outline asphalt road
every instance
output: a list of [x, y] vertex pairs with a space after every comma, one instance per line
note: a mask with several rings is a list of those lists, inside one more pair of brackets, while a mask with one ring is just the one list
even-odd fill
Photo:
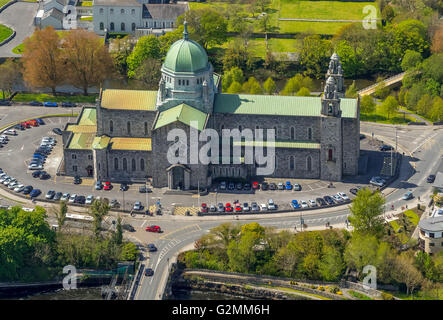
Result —
[[0, 47], [0, 57], [16, 57], [21, 55], [14, 54], [12, 51], [15, 47], [19, 45], [28, 37], [33, 34], [35, 28], [33, 24], [33, 21], [38, 9], [38, 3], [34, 2], [16, 2], [4, 10], [0, 15], [0, 24], [4, 24], [8, 26], [13, 28], [16, 32], [16, 36], [12, 40], [6, 44]]

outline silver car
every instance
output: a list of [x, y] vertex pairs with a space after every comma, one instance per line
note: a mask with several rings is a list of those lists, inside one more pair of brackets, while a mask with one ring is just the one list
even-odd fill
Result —
[[85, 201], [85, 204], [92, 204], [93, 200], [94, 200], [94, 196], [92, 195], [88, 195], [88, 196]]

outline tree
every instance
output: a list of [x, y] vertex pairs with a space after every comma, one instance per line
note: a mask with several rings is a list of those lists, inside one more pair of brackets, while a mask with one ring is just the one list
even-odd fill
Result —
[[345, 93], [346, 98], [356, 98], [358, 95], [358, 93], [356, 88], [355, 79], [350, 86], [347, 89]]
[[223, 66], [224, 70], [230, 70], [236, 66], [244, 71], [250, 69], [253, 63], [253, 58], [250, 52], [250, 46], [243, 41], [239, 38], [236, 38], [234, 41], [229, 43], [228, 47], [225, 51], [223, 58]]
[[237, 94], [242, 92], [242, 85], [238, 82], [237, 81], [233, 81], [229, 88], [228, 87], [227, 93], [233, 94]]
[[158, 88], [158, 84], [160, 80], [161, 76], [161, 68], [162, 64], [159, 59], [151, 58], [146, 58], [142, 63], [135, 71], [133, 77], [134, 78], [143, 82], [146, 89], [150, 90], [154, 90]]
[[[274, 25], [272, 20], [271, 16], [265, 13], [257, 19], [259, 20], [257, 21], [259, 29], [266, 34], [270, 32], [274, 32], [278, 31], [279, 28]], [[267, 38], [266, 36], [266, 40], [267, 42]]]
[[242, 92], [248, 93], [251, 94], [259, 94], [263, 93], [263, 91], [259, 83], [254, 77], [250, 77], [247, 82], [245, 82], [242, 86]]
[[443, 120], [443, 99], [439, 97], [435, 97], [433, 101], [432, 107], [429, 113], [429, 117], [434, 121], [438, 122]]
[[398, 256], [395, 263], [396, 263], [394, 276], [395, 280], [406, 285], [407, 290], [407, 294], [413, 294], [413, 291], [423, 283], [423, 278], [421, 274], [413, 264], [413, 258], [406, 253], [402, 253], [402, 254]]
[[329, 60], [331, 53], [331, 45], [329, 41], [321, 39], [319, 35], [304, 37], [302, 46], [300, 52], [299, 60], [301, 64], [306, 70], [305, 74], [312, 76], [318, 79], [323, 77], [326, 72], [328, 66]]
[[24, 49], [22, 57], [23, 65], [23, 74], [25, 82], [34, 87], [47, 87], [51, 88], [53, 95], [56, 95], [56, 87], [64, 82], [66, 73], [65, 67], [63, 63], [62, 53], [59, 36], [56, 32], [53, 27], [49, 26], [42, 30], [37, 29], [31, 37], [24, 40]]
[[308, 88], [304, 87], [302, 87], [296, 94], [296, 96], [311, 96], [310, 91]]
[[8, 93], [8, 97], [11, 93], [14, 85], [16, 83], [18, 79], [20, 74], [19, 69], [17, 65], [12, 59], [8, 59], [1, 65], [0, 66], [0, 87], [2, 91], [3, 97], [3, 99], [6, 99], [6, 94], [4, 93]]
[[103, 199], [99, 199], [99, 200], [95, 199], [90, 209], [91, 215], [93, 216], [94, 220], [94, 232], [96, 239], [100, 239], [101, 224], [104, 217], [105, 216], [106, 216], [109, 211], [110, 207], [108, 203], [108, 202]]
[[381, 99], [385, 99], [389, 94], [390, 90], [389, 87], [387, 87], [384, 81], [380, 76], [377, 80], [377, 85], [375, 89], [374, 96]]
[[390, 24], [395, 16], [395, 14], [394, 10], [391, 5], [386, 5], [381, 12], [382, 18]]
[[120, 259], [123, 261], [135, 261], [138, 253], [138, 250], [135, 244], [131, 242], [130, 242], [123, 244]]
[[156, 59], [160, 59], [161, 57], [160, 41], [157, 37], [153, 35], [145, 36], [139, 38], [137, 43], [132, 52], [127, 58], [128, 70], [128, 77], [134, 78], [136, 73], [137, 68], [141, 66], [145, 60], [149, 58]]
[[430, 112], [433, 105], [433, 97], [432, 97], [428, 94], [424, 94], [418, 102], [417, 105], [416, 110], [420, 115], [427, 116]]
[[227, 39], [227, 26], [228, 24], [222, 13], [210, 8], [203, 8], [201, 9], [195, 9], [187, 11], [184, 15], [178, 18], [178, 23], [182, 25], [184, 20], [187, 21], [191, 38], [198, 42], [206, 49], [210, 46], [223, 44]]
[[343, 272], [345, 266], [340, 251], [330, 246], [326, 246], [323, 250], [323, 254], [321, 260], [319, 268], [320, 273], [325, 281], [335, 281], [339, 280]]
[[361, 272], [366, 265], [375, 265], [377, 260], [377, 251], [379, 246], [379, 242], [375, 236], [368, 234], [355, 233], [350, 240], [347, 245], [344, 254], [344, 260], [347, 266]]
[[268, 77], [266, 81], [264, 82], [263, 87], [265, 92], [270, 95], [274, 94], [276, 91], [276, 85], [272, 77]]
[[403, 71], [407, 71], [407, 70], [415, 68], [418, 64], [422, 62], [422, 58], [421, 54], [415, 51], [411, 50], [406, 50], [406, 51], [403, 57], [401, 65]]
[[381, 108], [382, 112], [386, 114], [388, 118], [389, 120], [391, 116], [391, 115], [395, 113], [397, 111], [398, 107], [398, 102], [394, 96], [390, 96], [385, 99], [385, 101], [381, 104]]
[[422, 274], [425, 277], [430, 280], [438, 280], [438, 275], [434, 262], [429, 254], [420, 251], [416, 254], [415, 259], [415, 265]]
[[300, 90], [302, 86], [303, 76], [299, 74], [297, 74], [297, 75], [287, 80], [287, 81], [284, 88], [281, 92], [281, 95], [294, 95]]
[[114, 234], [113, 237], [114, 242], [119, 245], [122, 244], [123, 240], [123, 236], [122, 223], [121, 225], [122, 220], [120, 216], [120, 214], [117, 219], [116, 229]]
[[113, 62], [108, 50], [107, 46], [103, 45], [102, 41], [95, 33], [82, 29], [76, 29], [70, 31], [64, 39], [63, 44], [63, 58], [65, 62], [66, 74], [69, 82], [75, 86], [83, 89], [84, 95], [88, 95], [88, 88], [92, 86], [101, 86], [104, 80], [111, 75], [113, 67]]
[[426, 27], [423, 22], [416, 20], [410, 19], [412, 20], [405, 20], [396, 25], [392, 26], [392, 30], [394, 38], [393, 50], [394, 54], [400, 58], [404, 56], [407, 49], [412, 50], [418, 52], [423, 55], [427, 55], [429, 51], [429, 41], [427, 35], [427, 31]]
[[233, 67], [233, 68], [226, 72], [224, 74], [222, 78], [222, 90], [226, 92], [231, 85], [233, 81], [235, 81], [241, 84], [243, 83], [243, 72], [240, 68], [236, 67]]
[[434, 34], [432, 41], [432, 45], [431, 49], [433, 53], [443, 53], [443, 23], [441, 22], [440, 22], [437, 30]]
[[371, 114], [375, 112], [376, 108], [376, 105], [371, 95], [366, 95], [362, 97], [360, 101], [360, 109], [361, 113], [367, 114]]
[[128, 35], [127, 37], [114, 39], [112, 47], [113, 49], [110, 54], [114, 62], [115, 69], [123, 76], [126, 77], [128, 70], [127, 59], [133, 50], [135, 45], [132, 40], [132, 37]]
[[349, 77], [353, 78], [363, 73], [364, 68], [363, 59], [361, 59], [360, 49], [354, 49], [349, 41], [345, 40], [342, 40], [337, 43], [335, 50], [338, 55], [339, 55], [343, 70], [344, 77]]
[[384, 227], [384, 218], [381, 216], [384, 212], [384, 205], [386, 201], [380, 192], [372, 193], [371, 189], [366, 188], [359, 190], [350, 207], [351, 214], [349, 217], [350, 222], [354, 228], [354, 232], [361, 234], [365, 234], [372, 235], [378, 238], [383, 235]]
[[66, 203], [66, 201], [60, 201], [59, 207], [58, 209], [54, 208], [53, 207], [53, 212], [56, 217], [59, 228], [60, 229], [64, 226], [66, 219], [66, 215], [68, 211], [68, 207]]

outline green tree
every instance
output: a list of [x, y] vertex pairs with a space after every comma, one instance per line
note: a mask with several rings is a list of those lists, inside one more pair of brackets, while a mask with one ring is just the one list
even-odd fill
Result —
[[356, 87], [355, 81], [352, 82], [352, 83], [346, 90], [345, 96], [348, 98], [355, 98], [359, 95], [358, 94]]
[[240, 238], [236, 241], [231, 241], [228, 247], [227, 252], [229, 259], [229, 265], [231, 270], [235, 272], [247, 273], [251, 272], [255, 270], [255, 266], [257, 262], [257, 256], [256, 247], [260, 242], [260, 233], [253, 231], [245, 230], [247, 231], [242, 231]]
[[344, 76], [352, 78], [360, 75], [363, 71], [364, 66], [358, 48], [354, 49], [350, 42], [346, 40], [342, 40], [337, 43], [335, 50], [338, 55], [339, 55], [343, 70]]
[[151, 90], [155, 90], [158, 88], [158, 84], [161, 77], [161, 68], [162, 64], [160, 59], [150, 58], [146, 58], [141, 64], [141, 65], [136, 68], [133, 74], [133, 78], [139, 80], [145, 85], [145, 89]]
[[227, 91], [227, 93], [233, 94], [237, 94], [242, 92], [242, 86], [239, 82], [235, 81], [233, 81]]
[[388, 96], [385, 100], [381, 105], [381, 109], [383, 113], [387, 115], [388, 119], [397, 111], [399, 104], [398, 106], [398, 102], [394, 96]]
[[132, 52], [127, 59], [128, 77], [133, 78], [135, 77], [137, 68], [141, 66], [146, 59], [151, 58], [156, 59], [160, 59], [161, 56], [160, 41], [157, 37], [153, 35], [145, 36], [139, 38], [137, 43]]
[[386, 5], [381, 12], [382, 18], [383, 19], [389, 23], [391, 23], [395, 16], [395, 13], [393, 7], [390, 5]]
[[306, 71], [305, 73], [318, 79], [322, 78], [326, 72], [328, 65], [332, 47], [329, 41], [321, 39], [319, 35], [313, 35], [304, 38], [300, 52], [299, 61]]
[[127, 242], [129, 243], [125, 243], [122, 247], [121, 255], [120, 259], [124, 261], [135, 261], [138, 254], [138, 250], [135, 244], [131, 242]]
[[100, 235], [101, 229], [101, 224], [103, 220], [104, 216], [106, 216], [110, 209], [108, 202], [103, 199], [99, 199], [99, 200], [95, 199], [90, 209], [91, 215], [93, 216], [94, 220], [94, 232], [96, 239], [99, 239], [101, 234]]
[[259, 83], [254, 77], [250, 77], [247, 82], [243, 83], [242, 88], [242, 92], [243, 92], [251, 94], [259, 94], [263, 93], [263, 91]]
[[443, 99], [439, 97], [435, 97], [433, 101], [432, 107], [429, 113], [430, 118], [434, 121], [438, 122], [443, 120]]
[[284, 88], [281, 92], [281, 95], [294, 95], [300, 90], [302, 86], [303, 76], [299, 74], [297, 74], [297, 75], [287, 80], [287, 81]]
[[304, 87], [302, 87], [296, 94], [296, 96], [310, 96], [310, 90], [308, 88]]
[[423, 283], [423, 277], [420, 272], [414, 265], [414, 259], [407, 253], [405, 252], [398, 256], [397, 255], [394, 277], [397, 282], [405, 284], [407, 290], [407, 294], [413, 294], [414, 290], [418, 287]]
[[126, 77], [128, 70], [127, 59], [133, 50], [135, 46], [130, 35], [123, 38], [118, 38], [114, 40], [112, 47], [113, 48], [110, 54], [114, 62], [115, 69], [117, 70], [120, 75]]
[[[18, 64], [13, 61], [12, 59], [7, 59], [4, 63], [0, 65], [0, 89], [2, 90], [3, 98], [4, 99], [12, 93], [12, 91], [14, 84], [18, 81], [20, 74], [19, 67], [18, 69]], [[7, 93], [8, 95], [5, 94]]]
[[228, 48], [225, 51], [223, 58], [223, 66], [224, 70], [230, 70], [235, 67], [239, 67], [241, 69], [245, 71], [251, 68], [253, 64], [253, 58], [250, 51], [250, 46], [241, 39], [237, 38], [228, 44]]
[[422, 274], [425, 277], [430, 280], [438, 280], [438, 275], [434, 262], [429, 254], [420, 251], [416, 253], [415, 260], [415, 265]]
[[277, 88], [276, 89], [276, 85], [272, 77], [268, 77], [266, 81], [264, 82], [263, 86], [264, 90], [267, 94], [271, 95], [275, 93]]
[[428, 94], [424, 94], [418, 102], [417, 105], [416, 110], [420, 115], [427, 116], [430, 112], [432, 108], [433, 104], [433, 97], [432, 97]]
[[400, 58], [404, 56], [407, 49], [412, 50], [417, 52], [423, 55], [428, 55], [430, 48], [430, 42], [427, 35], [427, 31], [426, 27], [423, 22], [416, 20], [410, 19], [412, 20], [405, 20], [396, 25], [392, 27], [393, 34], [395, 41], [393, 46], [393, 50], [396, 55]]
[[114, 235], [113, 234], [113, 239], [116, 244], [121, 245], [123, 241], [123, 234], [122, 223], [121, 225], [122, 220], [120, 216], [120, 214], [117, 219], [116, 229]]
[[347, 266], [361, 272], [366, 265], [375, 265], [377, 260], [377, 251], [379, 246], [379, 242], [375, 236], [369, 234], [365, 234], [355, 233], [350, 240], [347, 245], [344, 254], [344, 260]]
[[319, 267], [319, 271], [325, 281], [335, 281], [339, 280], [344, 270], [345, 265], [344, 264], [341, 252], [333, 247], [329, 246], [324, 246], [323, 253]]
[[57, 208], [53, 208], [53, 212], [56, 217], [59, 228], [60, 229], [64, 226], [66, 219], [66, 215], [68, 211], [68, 207], [66, 203], [66, 201], [60, 201], [58, 210]]
[[227, 91], [228, 89], [231, 85], [233, 81], [235, 81], [241, 84], [243, 84], [244, 79], [243, 75], [243, 71], [239, 68], [235, 67], [224, 73], [222, 80], [222, 87], [223, 91]]
[[354, 228], [354, 232], [361, 234], [367, 234], [372, 235], [378, 238], [382, 236], [384, 232], [384, 218], [381, 216], [384, 212], [384, 205], [386, 201], [382, 194], [378, 191], [373, 193], [370, 189], [365, 188], [358, 191], [357, 196], [354, 198], [350, 207], [351, 214], [349, 217], [350, 222]]
[[402, 60], [401, 65], [403, 71], [407, 71], [407, 70], [416, 68], [418, 64], [422, 62], [422, 58], [421, 54], [415, 51], [407, 49], [405, 53]]
[[389, 94], [390, 90], [389, 87], [386, 86], [384, 81], [383, 79], [379, 77], [377, 80], [377, 85], [375, 89], [374, 96], [381, 99], [385, 99]]
[[367, 114], [371, 114], [375, 112], [376, 108], [376, 105], [372, 96], [368, 95], [366, 95], [362, 97], [360, 101], [360, 109], [361, 113]]

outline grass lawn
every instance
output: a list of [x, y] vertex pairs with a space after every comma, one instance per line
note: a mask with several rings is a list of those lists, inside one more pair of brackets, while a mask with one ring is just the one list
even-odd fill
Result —
[[348, 293], [356, 298], [360, 300], [375, 300], [366, 295], [359, 292], [354, 291], [352, 290], [348, 290]]
[[6, 4], [12, 0], [0, 0], [0, 7], [2, 7]]
[[0, 24], [0, 42], [3, 41], [8, 38], [8, 37], [12, 35], [13, 31], [13, 30], [5, 26]]
[[410, 122], [414, 122], [415, 120], [416, 119], [411, 116], [406, 114], [404, 118], [403, 113], [397, 112], [388, 119], [384, 113], [382, 111], [380, 105], [376, 105], [376, 111], [372, 114], [367, 114], [361, 113], [360, 118], [361, 121], [376, 122], [380, 123], [393, 124], [406, 124]]
[[21, 44], [16, 47], [12, 49], [12, 52], [16, 54], [23, 54], [24, 45], [23, 43]]
[[410, 210], [405, 210], [407, 211], [403, 212], [409, 219], [414, 226], [417, 226], [419, 222], [420, 218], [419, 217], [414, 211]]
[[61, 95], [54, 96], [50, 94], [34, 93], [18, 93], [13, 99], [13, 101], [23, 102], [38, 101], [43, 102], [47, 101], [58, 102], [64, 102], [87, 103], [94, 103], [98, 95], [92, 94], [88, 96], [78, 95], [73, 96], [67, 95]]
[[[416, 111], [410, 110], [403, 106], [400, 106], [399, 109], [404, 110], [419, 116], [420, 117], [431, 122], [432, 122], [434, 121], [430, 119], [423, 115], [417, 113]], [[414, 120], [415, 122], [415, 117]]]
[[93, 1], [81, 1], [79, 4], [79, 6], [86, 7], [92, 7], [93, 3]]
[[79, 18], [81, 19], [79, 20], [84, 21], [93, 21], [93, 17], [91, 16], [83, 16]]

